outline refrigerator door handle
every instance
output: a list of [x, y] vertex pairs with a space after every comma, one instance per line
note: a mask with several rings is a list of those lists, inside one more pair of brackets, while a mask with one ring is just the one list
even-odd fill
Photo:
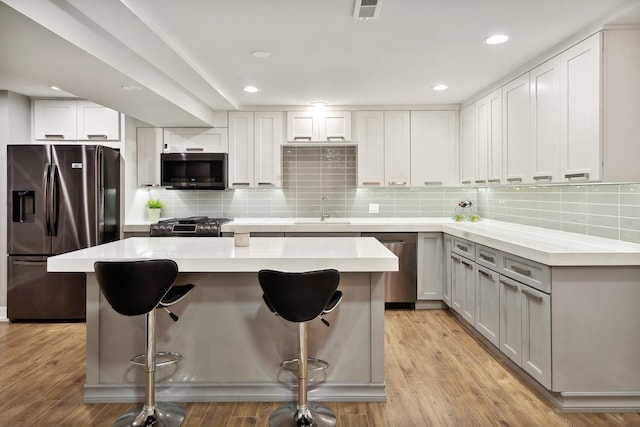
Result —
[[102, 146], [97, 146], [96, 148], [95, 165], [96, 177], [95, 184], [96, 182], [95, 195], [95, 216], [96, 214], [95, 241], [96, 246], [102, 242], [102, 236], [104, 232], [104, 196], [105, 198], [104, 183], [103, 156], [104, 155]]
[[51, 224], [51, 196], [50, 192], [51, 188], [50, 181], [51, 183], [51, 164], [46, 164], [44, 180], [45, 180], [44, 191], [44, 201], [45, 221], [47, 237], [52, 235]]
[[51, 220], [51, 236], [57, 236], [58, 227], [59, 219], [59, 209], [58, 202], [59, 204], [58, 185], [59, 176], [58, 171], [58, 166], [54, 164], [51, 169], [51, 181], [50, 179], [51, 187], [50, 192], [51, 194], [50, 198]]

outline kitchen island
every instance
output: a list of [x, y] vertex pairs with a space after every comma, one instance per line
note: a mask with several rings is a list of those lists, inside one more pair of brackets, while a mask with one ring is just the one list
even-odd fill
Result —
[[385, 401], [384, 364], [384, 293], [383, 272], [398, 270], [398, 258], [373, 238], [251, 238], [249, 247], [234, 247], [233, 238], [151, 238], [139, 237], [119, 241], [48, 258], [48, 272], [83, 272], [87, 274], [87, 367], [84, 402], [129, 402], [139, 400], [143, 397], [143, 370], [127, 362], [132, 356], [144, 352], [144, 317], [123, 317], [111, 309], [99, 290], [93, 267], [97, 260], [129, 260], [168, 258], [176, 261], [180, 272], [176, 284], [193, 283], [197, 286], [186, 298], [174, 307], [181, 320], [174, 322], [162, 312], [158, 312], [156, 334], [158, 350], [177, 351], [185, 357], [180, 363], [157, 369], [157, 396], [159, 400], [190, 401], [273, 401], [295, 400], [295, 375], [280, 368], [280, 362], [297, 355], [296, 326], [272, 314], [263, 303], [256, 273], [261, 269], [296, 271], [335, 268], [341, 272], [340, 288], [345, 296], [338, 309], [327, 315], [330, 327], [314, 320], [309, 327], [309, 355], [329, 361], [330, 368], [311, 376], [310, 398], [324, 401]]

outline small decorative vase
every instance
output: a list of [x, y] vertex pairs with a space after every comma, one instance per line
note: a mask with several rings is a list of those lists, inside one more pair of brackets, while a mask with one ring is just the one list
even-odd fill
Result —
[[147, 208], [147, 220], [151, 223], [156, 223], [159, 221], [162, 208]]

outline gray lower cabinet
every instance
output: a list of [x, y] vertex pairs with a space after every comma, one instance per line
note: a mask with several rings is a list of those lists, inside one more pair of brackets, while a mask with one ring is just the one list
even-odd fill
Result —
[[499, 347], [500, 327], [500, 291], [499, 274], [478, 264], [476, 267], [476, 299], [475, 328], [496, 347]]
[[451, 266], [452, 266], [451, 254], [452, 250], [452, 239], [450, 235], [445, 234], [443, 237], [444, 263], [443, 268], [443, 301], [447, 306], [451, 307], [452, 303], [451, 299], [452, 285]]
[[417, 264], [417, 298], [420, 300], [439, 300], [443, 299], [443, 265], [442, 258], [443, 254], [442, 243], [443, 242], [442, 233], [418, 233], [417, 248], [418, 263]]
[[452, 308], [456, 311], [467, 321], [473, 326], [475, 323], [475, 263], [465, 258], [452, 253], [451, 258], [452, 262], [451, 269], [452, 282], [451, 289]]

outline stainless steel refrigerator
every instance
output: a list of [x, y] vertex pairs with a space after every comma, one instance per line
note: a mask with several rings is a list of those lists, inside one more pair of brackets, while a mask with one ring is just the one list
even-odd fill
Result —
[[46, 268], [47, 257], [119, 239], [119, 220], [120, 156], [119, 151], [107, 147], [90, 145], [9, 145], [7, 149], [8, 167], [7, 173], [8, 191], [8, 268], [7, 311], [9, 320], [85, 320], [86, 306], [85, 274], [81, 273], [47, 273]]

